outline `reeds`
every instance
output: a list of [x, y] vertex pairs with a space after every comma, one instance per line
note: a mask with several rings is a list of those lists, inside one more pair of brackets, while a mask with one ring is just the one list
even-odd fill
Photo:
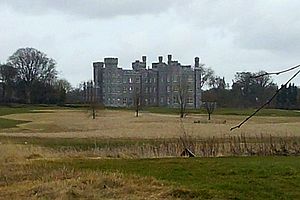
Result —
[[93, 154], [101, 157], [142, 158], [178, 157], [187, 145], [189, 149], [193, 151], [197, 157], [209, 157], [232, 156], [269, 156], [276, 155], [281, 156], [300, 155], [300, 137], [292, 137], [288, 136], [284, 137], [279, 137], [260, 135], [253, 137], [248, 137], [244, 135], [237, 136], [227, 136], [219, 137], [199, 138], [187, 137], [184, 144], [181, 139], [166, 139], [156, 140], [155, 142], [142, 144], [138, 143], [133, 145], [127, 145], [116, 147], [109, 147], [95, 148], [92, 150]]

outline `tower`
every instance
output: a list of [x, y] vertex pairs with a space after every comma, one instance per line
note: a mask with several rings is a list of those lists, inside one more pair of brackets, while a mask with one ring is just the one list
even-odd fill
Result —
[[94, 79], [94, 100], [99, 103], [103, 103], [103, 69], [104, 63], [102, 62], [95, 62], [93, 63]]
[[194, 70], [194, 108], [200, 108], [201, 104], [202, 91], [201, 90], [201, 76], [200, 61], [199, 57], [195, 57]]

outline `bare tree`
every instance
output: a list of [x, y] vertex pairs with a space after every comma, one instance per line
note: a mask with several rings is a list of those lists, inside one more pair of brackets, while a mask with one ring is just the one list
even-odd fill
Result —
[[141, 85], [140, 83], [137, 83], [135, 88], [134, 89], [133, 95], [135, 112], [135, 116], [138, 117], [139, 117], [139, 112], [142, 106], [143, 99], [143, 95]]
[[209, 86], [215, 89], [225, 89], [227, 86], [225, 80], [225, 79], [223, 76], [222, 78], [219, 76], [212, 76], [210, 79], [208, 85], [209, 83]]
[[3, 64], [5, 65], [0, 65], [0, 82], [2, 82], [2, 90], [3, 94], [2, 95], [5, 101], [10, 99], [11, 98], [12, 98], [13, 89], [16, 79], [17, 72], [15, 68], [9, 65], [7, 65]]
[[139, 115], [140, 108], [141, 104], [141, 97], [140, 93], [136, 93], [135, 96], [134, 105], [135, 103], [135, 116], [138, 117]]
[[179, 78], [178, 93], [178, 102], [180, 106], [180, 118], [182, 118], [184, 117], [186, 113], [186, 109], [188, 94], [188, 84], [187, 75], [183, 72], [182, 72]]
[[216, 78], [214, 74], [215, 74], [214, 70], [209, 67], [205, 67], [205, 64], [200, 64], [199, 68], [200, 70], [201, 77], [200, 84], [200, 88], [202, 88], [206, 85], [210, 86], [214, 83]]
[[91, 82], [87, 82], [87, 85], [86, 90], [88, 90], [88, 93], [89, 97], [87, 97], [87, 100], [89, 104], [89, 109], [91, 112], [92, 119], [96, 119], [97, 115], [97, 112], [102, 109], [104, 108], [103, 104], [98, 102], [96, 96], [96, 88], [94, 86], [92, 80]]
[[27, 103], [31, 103], [31, 94], [33, 87], [34, 83], [38, 82], [43, 83], [49, 83], [55, 79], [57, 74], [56, 68], [55, 70], [56, 62], [52, 59], [47, 57], [47, 55], [34, 48], [19, 48], [13, 55], [8, 58], [8, 64], [17, 69], [18, 77], [25, 84], [25, 88], [26, 98]]
[[211, 115], [214, 111], [216, 107], [216, 102], [205, 102], [205, 105], [204, 103], [207, 112], [208, 114], [208, 120], [211, 120]]
[[139, 75], [136, 79], [134, 85], [134, 90], [133, 95], [135, 111], [135, 116], [137, 117], [139, 116], [139, 112], [143, 103], [143, 90], [142, 79], [142, 75]]

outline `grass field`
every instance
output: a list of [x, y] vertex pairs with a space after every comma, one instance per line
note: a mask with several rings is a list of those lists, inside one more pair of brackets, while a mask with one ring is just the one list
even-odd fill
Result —
[[[192, 111], [187, 117], [180, 121], [176, 110], [150, 108], [142, 112], [139, 118], [134, 117], [134, 111], [122, 109], [110, 109], [98, 111], [96, 120], [91, 120], [90, 113], [82, 108], [77, 109], [53, 107], [29, 107], [7, 108], [0, 107], [0, 199], [300, 199], [300, 157], [292, 155], [300, 155], [300, 113], [296, 111], [272, 110], [267, 110], [252, 119], [240, 129], [233, 132], [228, 130], [245, 118], [252, 110], [238, 110], [228, 109], [218, 110], [212, 118], [209, 122], [206, 115]], [[199, 158], [178, 158], [184, 147], [179, 138], [184, 131], [188, 134], [193, 150]], [[286, 156], [269, 156], [271, 155], [288, 155]]]
[[73, 160], [60, 162], [56, 161], [49, 162], [49, 166], [55, 167], [63, 164], [68, 167], [75, 169], [80, 169], [107, 172], [105, 171], [116, 172], [120, 172], [129, 175], [133, 174], [144, 177], [154, 177], [158, 180], [164, 181], [178, 187], [182, 187], [181, 192], [179, 189], [177, 196], [184, 197], [217, 198], [246, 199], [300, 199], [300, 193], [299, 189], [300, 181], [300, 158], [296, 157], [256, 157], [240, 158], [232, 157], [230, 158], [206, 158], [184, 159], [173, 158], [167, 159], [148, 159], [128, 160], [124, 159], [96, 160]]
[[152, 159], [114, 159], [78, 157], [61, 151], [55, 151], [42, 147], [35, 147], [27, 145], [18, 145], [4, 144], [0, 149], [8, 153], [0, 156], [0, 199], [10, 198], [17, 199], [25, 198], [42, 199], [80, 199], [84, 198], [93, 199], [217, 199], [300, 199], [299, 189], [300, 179], [300, 157], [237, 157], [215, 158], [174, 158]]
[[[182, 132], [181, 122], [178, 115], [153, 113], [149, 112], [142, 112], [140, 117], [136, 118], [133, 111], [117, 110], [100, 110], [96, 119], [92, 120], [88, 111], [67, 109], [44, 109], [42, 110], [31, 110], [31, 112], [6, 115], [1, 117], [10, 120], [31, 121], [28, 123], [23, 123], [14, 128], [0, 130], [2, 135], [8, 134], [18, 136], [58, 137], [67, 137], [71, 138], [75, 137], [88, 138], [94, 137], [125, 138], [172, 138], [180, 136]], [[214, 136], [219, 137], [225, 135], [238, 135], [243, 134], [255, 136], [263, 134], [266, 135], [283, 136], [290, 135], [295, 136], [299, 135], [300, 117], [294, 116], [300, 112], [292, 111], [278, 111], [277, 116], [257, 116], [252, 119], [240, 129], [230, 132], [230, 128], [243, 120], [247, 116], [241, 115], [228, 115], [223, 113], [222, 115], [213, 115], [211, 121], [207, 121], [207, 116], [202, 114], [191, 114], [182, 120], [184, 127], [189, 134], [196, 137], [210, 137]], [[281, 116], [283, 112], [287, 112], [286, 116]], [[275, 110], [269, 113], [276, 113]]]

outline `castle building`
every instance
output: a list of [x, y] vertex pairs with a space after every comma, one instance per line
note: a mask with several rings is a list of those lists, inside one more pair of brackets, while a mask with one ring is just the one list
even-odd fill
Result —
[[93, 82], [87, 83], [86, 88], [93, 88], [93, 90], [85, 90], [89, 92], [88, 97], [106, 106], [115, 107], [131, 107], [137, 104], [144, 106], [178, 107], [182, 104], [189, 108], [199, 108], [201, 104], [201, 90], [200, 86], [201, 76], [200, 66], [198, 57], [195, 58], [195, 62], [193, 66], [189, 65], [182, 65], [177, 61], [172, 60], [172, 55], [168, 55], [167, 63], [163, 62], [163, 56], [158, 56], [158, 62], [152, 64], [151, 68], [147, 67], [146, 56], [142, 56], [142, 60], [137, 60], [132, 63], [132, 69], [130, 70], [118, 67], [118, 58], [104, 58], [104, 62], [93, 62], [93, 70], [94, 78]]

